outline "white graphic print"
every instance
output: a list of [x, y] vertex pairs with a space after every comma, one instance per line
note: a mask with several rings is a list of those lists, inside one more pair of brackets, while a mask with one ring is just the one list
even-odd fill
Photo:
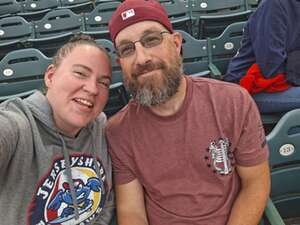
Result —
[[218, 141], [214, 141], [210, 143], [209, 148], [209, 153], [210, 153], [214, 169], [216, 170], [216, 172], [222, 175], [226, 175], [230, 173], [232, 171], [232, 167], [231, 162], [228, 156], [229, 152], [229, 142], [227, 138], [223, 138], [225, 139], [219, 139]]

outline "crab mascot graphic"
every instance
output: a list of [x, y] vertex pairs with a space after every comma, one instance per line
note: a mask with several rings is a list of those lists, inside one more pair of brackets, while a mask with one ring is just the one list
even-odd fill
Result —
[[[52, 168], [44, 180], [42, 180], [35, 194], [34, 198], [28, 211], [28, 225], [49, 225], [53, 224], [58, 225], [73, 225], [78, 224], [82, 225], [90, 223], [101, 211], [104, 206], [106, 198], [106, 179], [105, 172], [101, 163], [97, 160], [99, 166], [100, 172], [99, 176], [97, 176], [93, 158], [89, 156], [72, 156], [72, 165], [71, 169], [72, 177], [72, 184], [68, 183], [68, 178], [65, 172], [65, 163], [64, 159], [55, 160]], [[71, 184], [73, 188], [76, 201], [72, 198], [72, 189]], [[76, 217], [76, 209], [78, 213]]]

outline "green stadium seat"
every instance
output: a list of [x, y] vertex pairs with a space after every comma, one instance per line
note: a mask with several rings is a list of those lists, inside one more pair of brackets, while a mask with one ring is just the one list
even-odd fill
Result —
[[32, 24], [28, 23], [23, 17], [19, 16], [14, 16], [10, 17], [5, 17], [1, 19], [0, 20], [0, 42], [1, 44], [10, 42], [15, 41], [25, 40], [29, 38], [32, 38], [34, 34]]
[[248, 10], [246, 5], [245, 0], [228, 0], [224, 1], [216, 0], [195, 0], [191, 6], [192, 16], [195, 26], [199, 28], [194, 30], [194, 36], [198, 37], [198, 39], [202, 39], [208, 37], [216, 37], [220, 35], [228, 25], [235, 22], [246, 21], [252, 12], [251, 10]]
[[21, 1], [20, 3], [22, 6], [22, 12], [18, 13], [18, 15], [23, 17], [24, 18], [28, 21], [40, 20], [46, 13], [54, 9], [58, 8], [58, 7], [60, 4], [59, 0], [27, 0], [25, 1]]
[[41, 50], [45, 54], [50, 57], [54, 55], [58, 48], [68, 41], [75, 33], [79, 33], [83, 28], [83, 24], [81, 16], [74, 13], [69, 9], [60, 9], [56, 10], [49, 11], [41, 20], [34, 22], [35, 37], [27, 40], [27, 47], [36, 48]]
[[258, 6], [260, 2], [260, 0], [245, 0], [247, 5], [247, 9], [253, 11], [255, 11]]
[[102, 3], [97, 5], [94, 10], [89, 13], [84, 14], [84, 22], [85, 26], [83, 34], [84, 33], [90, 35], [97, 39], [110, 39], [110, 37], [108, 29], [108, 23], [112, 15], [112, 14], [116, 9], [120, 3], [121, 2], [105, 2], [107, 3]]
[[44, 73], [46, 70], [47, 66], [51, 63], [51, 59], [43, 55], [40, 51], [36, 49], [28, 48], [29, 49], [24, 49], [13, 51], [7, 54], [0, 62], [0, 101], [3, 101], [9, 98], [14, 97], [25, 97], [32, 93], [35, 89], [39, 89], [43, 87], [43, 83]]
[[247, 22], [239, 22], [231, 24], [224, 30], [224, 31], [221, 35], [215, 38], [207, 38], [208, 43], [208, 47], [209, 63], [211, 68], [213, 67], [219, 72], [215, 72], [221, 75], [218, 79], [222, 79], [222, 76], [226, 73], [227, 69], [227, 67], [231, 59], [237, 52], [240, 47], [240, 42], [242, 38], [243, 33], [243, 29], [246, 23]]
[[94, 7], [93, 2], [94, 1], [88, 0], [60, 0], [61, 4], [61, 8], [67, 8], [73, 11], [74, 12], [79, 14], [80, 13], [88, 12], [92, 11]]
[[124, 87], [123, 83], [119, 82], [111, 85], [109, 89], [109, 98], [107, 103], [103, 111], [108, 116], [106, 117], [110, 117], [113, 115], [125, 106], [128, 102], [130, 98], [125, 87]]
[[160, 2], [165, 9], [172, 24], [173, 28], [174, 29], [179, 30], [183, 30], [191, 34], [192, 34], [192, 23], [191, 16], [189, 10], [182, 1], [178, 0], [160, 0]]
[[0, 17], [2, 17], [16, 14], [20, 12], [21, 10], [21, 5], [15, 0], [1, 0], [0, 3]]
[[177, 31], [181, 33], [183, 39], [182, 42], [182, 51], [183, 67], [185, 74], [189, 75], [200, 76], [209, 76], [211, 75], [211, 71], [209, 70], [208, 63], [207, 40], [198, 40], [186, 32], [184, 31]]
[[300, 144], [300, 109], [296, 109], [284, 114], [272, 131], [267, 135], [267, 140], [270, 150], [270, 160], [269, 158], [271, 169], [271, 199], [281, 215], [284, 219], [292, 218], [300, 216]]

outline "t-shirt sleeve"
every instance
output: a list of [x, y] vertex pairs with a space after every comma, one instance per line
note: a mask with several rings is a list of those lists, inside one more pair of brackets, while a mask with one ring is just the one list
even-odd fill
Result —
[[279, 1], [275, 0], [270, 1], [264, 1], [261, 5], [249, 20], [249, 34], [251, 38], [252, 46], [255, 54], [256, 62], [259, 66], [263, 74], [267, 79], [279, 73], [285, 72], [284, 69], [285, 69], [284, 65], [287, 57], [286, 45], [287, 39], [287, 13], [281, 5]]
[[123, 132], [119, 131], [114, 132], [114, 130], [118, 128], [112, 128], [108, 123], [108, 125], [105, 130], [105, 132], [108, 144], [108, 149], [112, 159], [113, 173], [113, 177], [115, 184], [124, 184], [128, 183], [132, 181], [136, 178], [136, 176], [134, 172], [134, 165], [133, 157], [130, 152], [128, 141], [129, 138], [126, 138], [127, 132]]
[[236, 163], [241, 166], [252, 166], [257, 165], [267, 160], [269, 155], [269, 150], [266, 141], [265, 133], [259, 112], [255, 103], [251, 97], [246, 93], [246, 102], [247, 102], [244, 106], [248, 106], [248, 110], [245, 111], [246, 114], [244, 118], [246, 118], [242, 121], [242, 127], [241, 134], [238, 141], [236, 146], [235, 153]]

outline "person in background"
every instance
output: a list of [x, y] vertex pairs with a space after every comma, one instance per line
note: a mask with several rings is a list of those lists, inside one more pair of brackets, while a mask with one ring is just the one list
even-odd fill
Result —
[[181, 55], [182, 39], [180, 33], [174, 31], [164, 8], [155, 0], [127, 0], [120, 5], [112, 16], [109, 25], [110, 33], [118, 54], [118, 61], [122, 69], [124, 82], [132, 95], [132, 99], [126, 107], [109, 119], [105, 131], [112, 160], [116, 195], [117, 215], [119, 225], [164, 225], [169, 224], [190, 225], [257, 225], [263, 213], [269, 193], [270, 181], [268, 162], [268, 149], [260, 116], [255, 103], [247, 91], [235, 84], [204, 78], [187, 77], [183, 72]]
[[106, 225], [110, 222], [114, 208], [114, 199], [112, 195], [112, 189], [111, 162], [107, 152], [106, 142], [104, 138], [103, 129], [106, 123], [106, 116], [102, 111], [107, 101], [111, 75], [110, 59], [105, 49], [97, 45], [95, 41], [88, 36], [80, 35], [74, 37], [67, 43], [59, 49], [53, 60], [53, 64], [49, 65], [45, 73], [45, 82], [47, 90], [45, 95], [38, 91], [25, 99], [12, 99], [2, 103], [0, 107], [0, 210], [1, 224], [26, 224], [30, 225], [53, 224], [97, 224]]
[[300, 57], [300, 1], [296, 0], [263, 0], [248, 21], [245, 27], [240, 49], [237, 54], [230, 62], [227, 73], [224, 78], [225, 81], [238, 83], [249, 91], [253, 96], [261, 113], [282, 113], [300, 107], [300, 65], [299, 61]]

